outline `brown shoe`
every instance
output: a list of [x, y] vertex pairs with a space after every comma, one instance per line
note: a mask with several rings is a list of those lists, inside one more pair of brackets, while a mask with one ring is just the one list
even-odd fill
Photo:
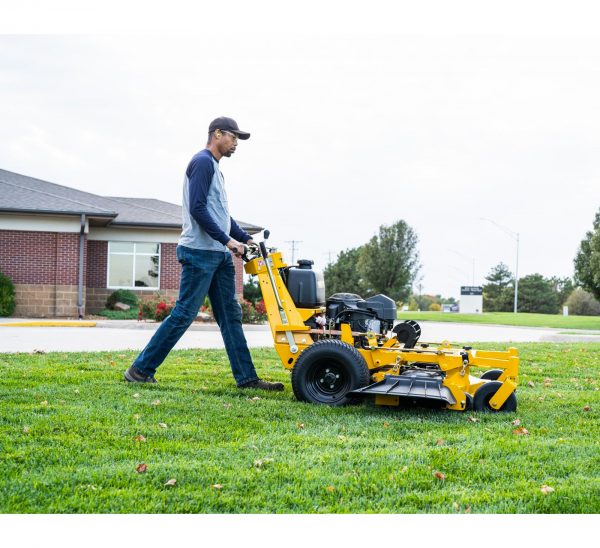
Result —
[[249, 388], [258, 389], [269, 391], [283, 391], [284, 387], [283, 383], [277, 382], [270, 382], [259, 379], [254, 381], [253, 381], [244, 385], [238, 387], [238, 388], [245, 389]]
[[132, 365], [128, 369], [124, 374], [124, 377], [126, 381], [134, 383], [157, 383], [156, 379], [152, 376], [145, 375]]

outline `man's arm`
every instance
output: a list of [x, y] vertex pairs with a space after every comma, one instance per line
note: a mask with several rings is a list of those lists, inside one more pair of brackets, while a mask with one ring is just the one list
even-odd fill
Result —
[[236, 240], [241, 242], [246, 243], [251, 240], [251, 236], [240, 227], [233, 218], [230, 218], [231, 222], [230, 236]]

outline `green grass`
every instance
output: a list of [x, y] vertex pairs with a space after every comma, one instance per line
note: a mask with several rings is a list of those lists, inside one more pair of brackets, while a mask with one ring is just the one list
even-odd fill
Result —
[[[597, 513], [600, 509], [600, 414], [599, 387], [600, 344], [520, 344], [522, 363], [517, 414], [476, 414], [477, 422], [467, 420], [471, 414], [441, 410], [383, 408], [367, 404], [345, 408], [332, 408], [299, 403], [293, 399], [288, 376], [272, 349], [252, 351], [260, 376], [287, 383], [283, 394], [236, 390], [224, 351], [174, 351], [159, 371], [159, 385], [127, 385], [120, 377], [134, 356], [132, 352], [98, 353], [0, 354], [0, 513], [369, 513], [459, 512], [486, 513]], [[515, 435], [512, 421], [519, 418], [530, 435]], [[549, 484], [555, 491], [544, 496], [540, 486]], [[147, 463], [147, 473], [134, 471], [139, 463]], [[170, 478], [177, 478], [174, 486], [164, 485]], [[446, 475], [443, 481], [433, 475], [438, 471]], [[500, 344], [479, 346], [502, 349]], [[147, 441], [134, 440], [141, 434]]]
[[105, 317], [112, 320], [120, 320], [137, 319], [139, 314], [138, 308], [134, 307], [129, 310], [125, 311], [105, 309], [96, 313], [96, 315]]
[[478, 314], [469, 314], [434, 312], [424, 312], [400, 311], [397, 318], [401, 320], [412, 319], [418, 321], [452, 322], [490, 324], [533, 327], [564, 328], [573, 329], [600, 330], [600, 316], [568, 316], [544, 314], [499, 312], [493, 312]]

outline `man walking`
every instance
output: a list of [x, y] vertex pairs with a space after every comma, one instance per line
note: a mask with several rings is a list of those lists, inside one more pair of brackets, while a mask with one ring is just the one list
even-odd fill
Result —
[[179, 297], [170, 316], [165, 319], [148, 344], [125, 373], [124, 378], [130, 382], [156, 382], [154, 377], [156, 370], [196, 317], [208, 293], [215, 319], [221, 331], [234, 377], [239, 388], [257, 388], [265, 390], [284, 390], [283, 384], [266, 382], [258, 378], [248, 348], [241, 324], [242, 315], [241, 308], [235, 297], [235, 271], [230, 251], [240, 257], [244, 252], [244, 244], [252, 243], [251, 236], [241, 229], [229, 214], [223, 176], [219, 168], [219, 162], [223, 156], [229, 157], [235, 152], [238, 140], [247, 140], [251, 134], [240, 130], [235, 120], [221, 116], [210, 123], [207, 147], [192, 158], [186, 170], [183, 191], [183, 228], [177, 249], [177, 257], [182, 266]]

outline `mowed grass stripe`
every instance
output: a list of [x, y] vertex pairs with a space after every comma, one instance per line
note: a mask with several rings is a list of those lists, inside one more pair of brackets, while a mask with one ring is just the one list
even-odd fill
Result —
[[[273, 350], [254, 350], [253, 355], [261, 377], [286, 382], [284, 394], [237, 390], [224, 351], [174, 351], [159, 372], [159, 385], [129, 385], [120, 380], [135, 354], [129, 352], [97, 353], [0, 354], [0, 510], [4, 512], [96, 513], [115, 512], [176, 513], [413, 512], [552, 512], [597, 513], [600, 509], [599, 344], [532, 344], [519, 345], [522, 362], [517, 414], [467, 414], [442, 410], [382, 408], [367, 404], [339, 409], [298, 403], [291, 392], [289, 377]], [[513, 433], [517, 417], [530, 434], [520, 436]], [[139, 463], [147, 463], [147, 472], [140, 474], [134, 470]], [[540, 486], [549, 484], [555, 491], [544, 496]], [[175, 486], [164, 485], [171, 477], [178, 479]], [[477, 346], [504, 349], [503, 344]], [[446, 479], [435, 478], [434, 472], [441, 472]]]

